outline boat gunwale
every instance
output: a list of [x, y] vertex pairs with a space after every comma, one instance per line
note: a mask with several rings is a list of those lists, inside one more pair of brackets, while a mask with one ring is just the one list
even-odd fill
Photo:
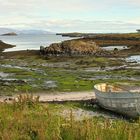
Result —
[[[131, 99], [140, 98], [140, 93], [138, 96], [138, 93], [125, 93], [124, 92], [120, 93], [114, 93], [110, 92], [112, 93], [107, 93], [103, 92], [103, 93], [104, 94], [100, 93], [101, 92], [97, 90], [98, 91], [94, 93], [96, 94], [98, 94], [98, 96], [105, 98], [119, 98], [123, 99], [124, 98], [124, 99], [129, 98], [131, 97], [124, 97], [121, 96], [119, 97], [112, 97], [106, 96], [102, 96], [103, 94], [106, 95], [113, 95], [117, 94], [115, 95], [121, 94], [122, 95], [123, 93], [123, 95], [124, 96], [124, 95], [125, 94], [129, 95], [127, 94], [132, 95], [134, 96], [132, 97], [131, 98]], [[95, 90], [97, 89], [93, 89]], [[99, 93], [97, 93], [97, 92], [98, 92]], [[99, 95], [99, 94], [100, 94], [101, 95]]]
[[[98, 84], [97, 83], [94, 87], [95, 94], [98, 94], [99, 97], [113, 99], [128, 99], [129, 98], [134, 99], [138, 99], [139, 98], [140, 100], [140, 93], [138, 92], [124, 91], [126, 92], [105, 92], [101, 91], [96, 88], [97, 85], [104, 84], [102, 83]], [[115, 97], [110, 97], [113, 95], [113, 96], [116, 95], [120, 95]], [[128, 95], [126, 96], [124, 98], [124, 95]], [[108, 94], [109, 96], [107, 96]], [[128, 96], [129, 95], [131, 96]]]

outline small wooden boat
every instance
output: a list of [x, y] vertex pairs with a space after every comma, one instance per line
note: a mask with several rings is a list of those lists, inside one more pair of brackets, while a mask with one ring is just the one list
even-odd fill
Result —
[[94, 86], [94, 89], [97, 100], [100, 106], [104, 108], [115, 112], [120, 113], [124, 115], [129, 117], [136, 118], [140, 116], [140, 93], [136, 92], [133, 92], [124, 90], [121, 88], [104, 83], [100, 84], [98, 84]]

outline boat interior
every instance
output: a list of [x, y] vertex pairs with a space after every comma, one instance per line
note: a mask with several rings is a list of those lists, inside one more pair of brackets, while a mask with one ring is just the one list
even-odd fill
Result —
[[101, 84], [99, 84], [95, 85], [95, 88], [100, 91], [103, 92], [113, 92], [117, 93], [121, 92], [125, 92], [126, 91], [116, 86], [111, 85], [104, 83]]

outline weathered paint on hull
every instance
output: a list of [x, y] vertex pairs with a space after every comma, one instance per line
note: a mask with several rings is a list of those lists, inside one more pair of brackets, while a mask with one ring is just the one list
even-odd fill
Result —
[[120, 113], [129, 117], [136, 118], [140, 116], [140, 94], [134, 93], [129, 93], [123, 92], [117, 93], [113, 92], [113, 93], [102, 92], [98, 90], [95, 88], [94, 87], [96, 97], [98, 102], [100, 106], [104, 108], [115, 112]]

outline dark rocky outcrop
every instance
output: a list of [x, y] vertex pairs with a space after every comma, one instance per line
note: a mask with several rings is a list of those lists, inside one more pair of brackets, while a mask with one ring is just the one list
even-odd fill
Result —
[[45, 47], [41, 46], [40, 49], [41, 54], [48, 55], [48, 56], [53, 55], [57, 56], [61, 55], [72, 56], [87, 55], [94, 55], [103, 51], [102, 50], [98, 45], [97, 46], [95, 42], [91, 41], [84, 41], [80, 39], [76, 39], [74, 40], [63, 41], [62, 43], [56, 43], [52, 44], [48, 47], [44, 48]]
[[27, 84], [26, 81], [22, 80], [12, 79], [0, 79], [0, 86], [7, 86], [18, 85], [22, 85]]
[[1, 52], [5, 49], [15, 47], [15, 45], [11, 45], [3, 42], [3, 41], [0, 40], [0, 52]]
[[11, 33], [2, 34], [2, 36], [16, 36], [18, 35], [14, 32], [9, 32]]

